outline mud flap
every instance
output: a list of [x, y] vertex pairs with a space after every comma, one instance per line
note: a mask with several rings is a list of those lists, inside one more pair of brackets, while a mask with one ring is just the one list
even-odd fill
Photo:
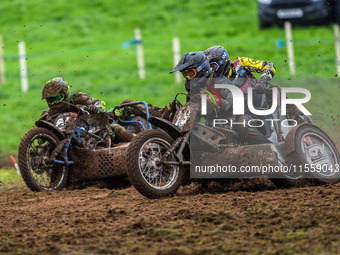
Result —
[[65, 134], [51, 123], [44, 120], [39, 120], [35, 122], [35, 125], [38, 127], [45, 128], [51, 131], [61, 140], [65, 139]]
[[167, 120], [163, 119], [159, 117], [150, 117], [149, 120], [150, 123], [154, 126], [159, 128], [163, 130], [167, 133], [174, 139], [178, 138], [183, 136], [181, 132], [178, 127], [171, 122]]

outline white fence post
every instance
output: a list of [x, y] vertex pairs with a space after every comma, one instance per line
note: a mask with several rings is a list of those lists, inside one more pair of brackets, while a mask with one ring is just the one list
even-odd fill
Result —
[[334, 24], [334, 28], [335, 42], [336, 55], [337, 71], [338, 76], [340, 76], [340, 47], [339, 30], [339, 26], [338, 24]]
[[[174, 62], [174, 66], [176, 66], [180, 59], [180, 42], [178, 37], [174, 37], [176, 38], [173, 38], [173, 48]], [[180, 84], [181, 80], [181, 76], [179, 72], [175, 72], [175, 80], [177, 84]]]
[[291, 74], [295, 74], [296, 73], [295, 68], [294, 56], [293, 45], [292, 33], [291, 24], [289, 21], [287, 21], [284, 23], [286, 38], [288, 55], [289, 69]]
[[21, 85], [21, 89], [23, 92], [27, 92], [28, 90], [28, 85], [27, 70], [26, 57], [25, 42], [19, 42], [19, 57], [20, 67]]
[[140, 29], [139, 29], [135, 29], [134, 33], [135, 35], [136, 46], [137, 52], [137, 62], [138, 66], [139, 76], [140, 79], [144, 79], [145, 77], [144, 57], [143, 54], [142, 40], [141, 31]]
[[0, 79], [2, 84], [4, 84], [6, 82], [5, 75], [5, 67], [3, 48], [4, 48], [2, 35], [0, 35], [0, 77], [1, 77]]

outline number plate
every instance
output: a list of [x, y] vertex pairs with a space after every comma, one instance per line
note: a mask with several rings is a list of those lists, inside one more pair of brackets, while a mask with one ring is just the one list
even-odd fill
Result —
[[298, 8], [294, 9], [281, 9], [277, 11], [277, 17], [281, 19], [295, 18], [299, 18], [303, 17], [303, 10]]

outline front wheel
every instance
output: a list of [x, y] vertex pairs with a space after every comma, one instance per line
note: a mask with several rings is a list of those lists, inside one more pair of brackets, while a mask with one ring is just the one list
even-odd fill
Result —
[[62, 189], [66, 183], [68, 172], [67, 167], [63, 164], [56, 164], [52, 161], [51, 156], [54, 150], [60, 142], [57, 136], [52, 132], [44, 128], [34, 128], [25, 134], [21, 141], [18, 154], [19, 162], [19, 167], [24, 181], [29, 188], [33, 191], [56, 190]]
[[303, 171], [303, 174], [305, 178], [313, 183], [322, 184], [334, 183], [340, 181], [340, 171], [339, 167], [340, 159], [339, 153], [336, 148], [333, 142], [325, 132], [315, 126], [309, 125], [304, 125], [296, 131], [294, 143], [295, 143], [295, 151], [292, 156], [293, 164], [296, 164], [296, 168]]
[[[169, 135], [162, 131], [152, 129], [143, 131], [139, 134], [130, 142], [127, 159], [127, 174], [133, 186], [144, 196], [150, 198], [157, 198], [174, 195], [182, 183], [184, 178], [184, 168], [174, 165], [158, 165], [157, 163], [161, 157], [173, 143], [173, 139]], [[171, 161], [176, 161], [175, 157], [170, 155], [168, 159]]]

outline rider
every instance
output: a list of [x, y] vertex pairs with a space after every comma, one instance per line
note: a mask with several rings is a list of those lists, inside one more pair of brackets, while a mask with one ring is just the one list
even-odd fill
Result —
[[[101, 100], [89, 97], [86, 93], [80, 92], [74, 94], [70, 96], [70, 88], [66, 81], [61, 77], [56, 77], [48, 81], [47, 81], [42, 91], [42, 100], [46, 99], [49, 108], [42, 113], [42, 118], [50, 122], [54, 122], [55, 118], [61, 113], [68, 111], [75, 112], [79, 112], [78, 106], [92, 114], [97, 113], [105, 112], [105, 103]], [[116, 123], [112, 123], [111, 127], [117, 136], [118, 140], [126, 142], [130, 141], [134, 136], [128, 132], [124, 130], [124, 128]]]
[[[214, 89], [214, 84], [230, 84], [230, 81], [224, 76], [216, 74], [211, 67], [207, 57], [203, 52], [191, 52], [184, 55], [179, 62], [175, 67], [170, 73], [177, 71], [181, 72], [184, 78], [185, 82], [185, 87], [188, 92], [187, 101], [196, 94], [201, 93], [199, 89], [206, 87], [205, 89], [209, 90]], [[249, 143], [256, 144], [269, 143], [269, 140], [265, 138], [262, 134], [258, 129], [247, 126], [239, 125], [235, 125], [235, 129], [241, 136], [245, 140]], [[226, 115], [232, 107], [232, 97], [231, 92], [227, 89], [216, 89], [217, 93], [221, 96], [221, 108], [215, 108], [218, 112], [220, 114]], [[213, 106], [215, 105], [211, 101], [215, 99], [210, 99], [212, 100], [208, 100], [208, 105]], [[251, 119], [250, 115], [245, 118]], [[194, 91], [191, 91], [191, 87], [192, 87]]]
[[[184, 77], [185, 83], [185, 88], [187, 91], [187, 103], [190, 99], [190, 97], [200, 93], [199, 89], [205, 87], [206, 85], [210, 86], [215, 84], [212, 83], [221, 84], [226, 84], [230, 83], [229, 80], [222, 76], [217, 76], [213, 71], [206, 56], [203, 52], [191, 52], [184, 55], [178, 63], [170, 73], [170, 74], [176, 71], [180, 71]], [[220, 110], [227, 112], [231, 106], [231, 96], [228, 89], [220, 89], [220, 95], [222, 95], [222, 109]], [[191, 87], [192, 87], [194, 91], [191, 91]]]
[[[213, 46], [204, 51], [204, 52], [208, 58], [213, 69], [217, 74], [223, 75], [233, 82], [236, 86], [240, 87], [242, 91], [246, 90], [251, 84], [247, 84], [248, 78], [256, 80], [252, 72], [261, 73], [261, 78], [259, 83], [253, 85], [257, 87], [265, 88], [268, 84], [273, 78], [276, 72], [276, 68], [272, 62], [252, 59], [243, 57], [242, 58], [238, 57], [233, 61], [230, 60], [229, 55], [225, 48], [221, 46]], [[246, 87], [243, 86], [246, 85]]]
[[[241, 57], [243, 58], [238, 57], [233, 61], [230, 60], [229, 55], [225, 48], [221, 46], [213, 46], [204, 51], [209, 60], [211, 65], [215, 72], [228, 78], [232, 83], [240, 88], [246, 94], [248, 86], [254, 88], [253, 100], [255, 106], [261, 107], [263, 103], [262, 96], [261, 94], [264, 94], [264, 90], [269, 84], [269, 83], [273, 78], [276, 72], [276, 68], [274, 64], [268, 61], [256, 60], [249, 58]], [[287, 105], [287, 114], [289, 118], [298, 119], [303, 113], [294, 105]], [[262, 74], [259, 82], [257, 82], [253, 72], [260, 73]], [[267, 105], [271, 105], [271, 94], [267, 96]]]

